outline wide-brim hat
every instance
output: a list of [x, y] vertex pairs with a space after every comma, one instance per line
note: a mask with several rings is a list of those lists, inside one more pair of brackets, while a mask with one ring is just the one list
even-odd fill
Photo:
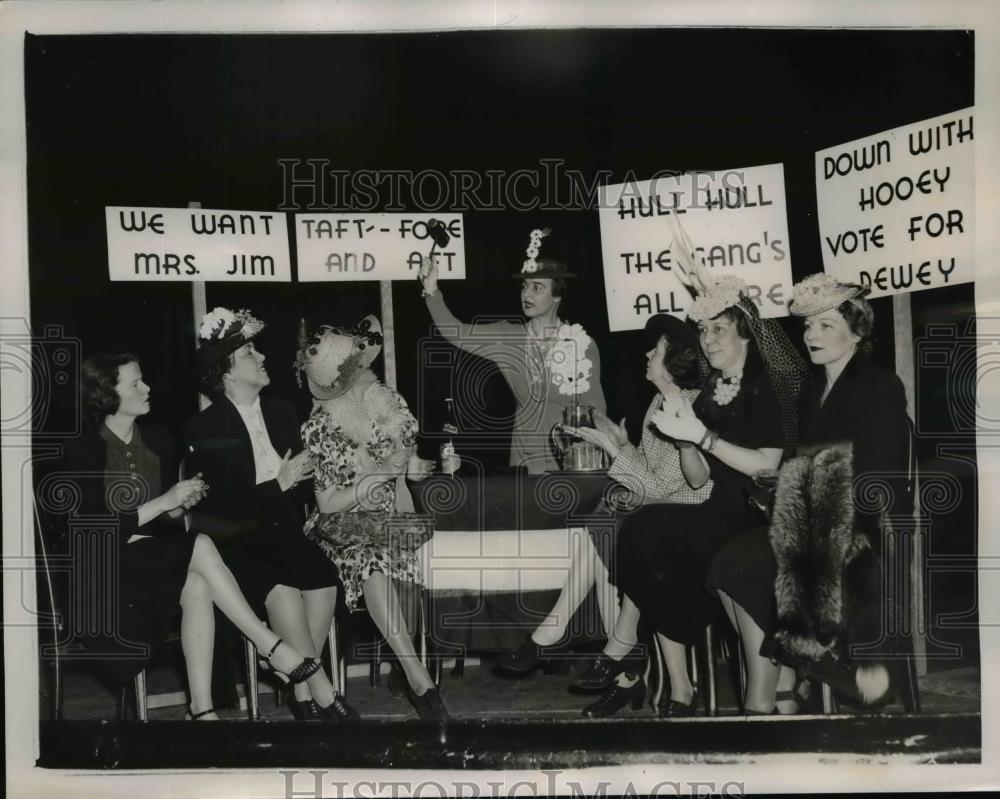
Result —
[[793, 295], [788, 306], [790, 314], [801, 317], [810, 316], [839, 307], [845, 301], [864, 297], [870, 292], [870, 288], [863, 285], [843, 282], [826, 273], [818, 273], [809, 276], [793, 286]]
[[259, 335], [265, 328], [265, 324], [251, 315], [245, 308], [235, 312], [223, 307], [217, 307], [203, 317], [198, 332], [199, 344], [196, 355], [200, 368], [206, 369], [223, 358], [231, 354]]
[[315, 398], [320, 400], [333, 399], [342, 395], [351, 388], [361, 374], [374, 362], [381, 350], [383, 338], [379, 320], [373, 315], [368, 315], [350, 330], [328, 326], [323, 326], [304, 343], [296, 359], [296, 367], [304, 371], [310, 391]]
[[661, 313], [648, 318], [643, 331], [651, 348], [656, 346], [661, 336], [666, 336], [673, 344], [687, 347], [697, 353], [699, 352], [699, 342], [698, 333], [692, 325], [677, 317], [666, 313]]

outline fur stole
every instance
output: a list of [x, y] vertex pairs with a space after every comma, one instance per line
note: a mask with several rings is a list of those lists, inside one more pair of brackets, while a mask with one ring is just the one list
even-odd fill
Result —
[[[837, 444], [814, 455], [792, 458], [781, 468], [769, 534], [777, 565], [775, 591], [778, 621], [774, 644], [797, 660], [814, 661], [843, 644], [845, 636], [845, 607], [878, 607], [879, 588], [845, 576], [845, 570], [864, 553], [871, 556], [869, 540], [854, 525], [852, 445]], [[845, 598], [845, 588], [851, 595]]]

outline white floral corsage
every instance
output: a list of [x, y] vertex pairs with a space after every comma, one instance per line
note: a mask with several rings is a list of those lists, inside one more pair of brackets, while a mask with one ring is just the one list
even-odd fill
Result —
[[534, 273], [537, 269], [537, 258], [539, 254], [541, 241], [544, 237], [550, 235], [551, 229], [547, 228], [543, 229], [533, 229], [530, 234], [530, 238], [529, 245], [526, 250], [527, 259], [523, 262], [522, 273]]
[[720, 375], [717, 377], [713, 391], [713, 399], [716, 405], [721, 406], [727, 405], [738, 395], [742, 379], [742, 370], [737, 374], [730, 377], [724, 377]]
[[551, 375], [552, 382], [557, 388], [560, 394], [570, 396], [584, 393], [589, 390], [593, 364], [585, 355], [591, 339], [580, 324], [561, 324], [556, 335], [556, 342], [546, 355], [546, 365]]

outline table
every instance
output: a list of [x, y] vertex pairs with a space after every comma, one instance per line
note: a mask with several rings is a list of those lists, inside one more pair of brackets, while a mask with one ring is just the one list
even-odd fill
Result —
[[[411, 487], [416, 511], [435, 517], [435, 534], [417, 552], [423, 568], [429, 612], [428, 621], [434, 647], [445, 654], [463, 654], [467, 650], [503, 650], [516, 645], [547, 615], [566, 579], [575, 536], [587, 536], [586, 526], [611, 525], [611, 516], [602, 509], [602, 499], [617, 485], [603, 473], [549, 473], [532, 475], [522, 472], [492, 476], [475, 471], [459, 476], [436, 475]], [[574, 626], [576, 640], [594, 640], [605, 637], [592, 595], [581, 609]]]

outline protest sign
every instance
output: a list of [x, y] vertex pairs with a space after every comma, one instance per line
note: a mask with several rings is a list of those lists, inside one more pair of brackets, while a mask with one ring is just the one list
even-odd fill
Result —
[[817, 152], [815, 161], [818, 216], [825, 271], [842, 280], [870, 285], [872, 298], [971, 281], [974, 276], [974, 247], [973, 108], [966, 109], [901, 127]]
[[731, 273], [746, 280], [749, 292], [765, 318], [786, 315], [792, 280], [782, 164], [777, 164], [709, 173], [667, 174], [649, 180], [602, 187], [599, 218], [610, 331], [640, 329], [651, 315], [664, 312], [683, 317], [693, 298], [677, 276], [675, 243], [665, 217], [675, 215], [695, 248], [691, 255], [713, 277]]
[[374, 280], [378, 281], [411, 280], [415, 278], [423, 257], [429, 253], [433, 241], [428, 230], [428, 222], [435, 218], [443, 224], [450, 238], [448, 246], [435, 250], [440, 278], [465, 278], [465, 261], [462, 215], [382, 213], [378, 214], [295, 214], [298, 278], [301, 282]]
[[112, 281], [213, 281], [288, 282], [291, 278], [286, 218], [282, 213], [217, 210], [110, 206], [105, 208], [107, 233], [109, 276]]

